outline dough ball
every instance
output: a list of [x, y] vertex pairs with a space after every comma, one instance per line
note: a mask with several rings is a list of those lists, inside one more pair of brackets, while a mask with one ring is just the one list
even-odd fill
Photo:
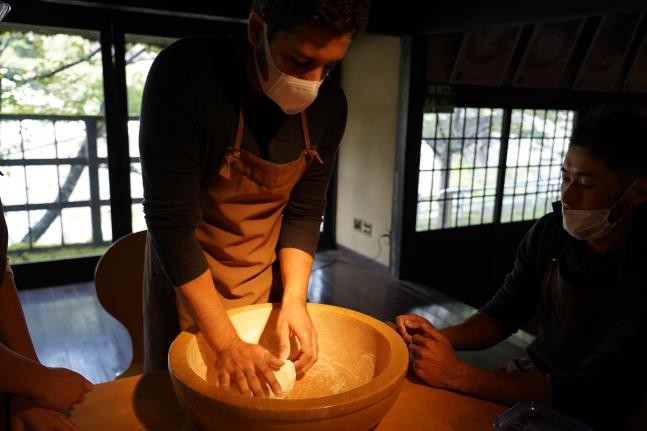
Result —
[[279, 370], [273, 372], [282, 390], [280, 397], [274, 394], [268, 384], [269, 398], [274, 399], [282, 399], [286, 397], [293, 388], [296, 378], [296, 371], [295, 366], [293, 362], [289, 360], [284, 360], [283, 364]]

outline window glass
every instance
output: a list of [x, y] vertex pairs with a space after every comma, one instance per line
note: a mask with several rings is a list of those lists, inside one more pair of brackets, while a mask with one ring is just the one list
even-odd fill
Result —
[[[422, 138], [420, 156], [416, 221], [416, 231], [423, 231], [498, 222], [508, 222], [537, 219], [550, 210], [552, 201], [559, 200], [560, 169], [573, 125], [574, 112], [555, 110], [531, 110], [515, 109], [510, 111], [510, 130], [508, 136], [502, 136], [505, 111], [501, 109], [475, 108], [455, 108], [451, 113], [425, 113], [423, 119]], [[502, 155], [502, 141], [507, 138], [507, 154]], [[496, 205], [500, 205], [500, 220], [495, 220]], [[498, 166], [503, 157], [506, 161], [505, 166]], [[497, 189], [497, 184], [502, 184], [502, 190]], [[504, 176], [503, 181], [499, 181], [500, 174]]]
[[[9, 232], [9, 256], [14, 263], [56, 259], [83, 254], [102, 252], [111, 238], [92, 226], [102, 226], [98, 193], [92, 193], [100, 188], [96, 180], [98, 171], [97, 144], [105, 134], [103, 84], [101, 50], [98, 33], [4, 23], [0, 27], [0, 155], [0, 168], [6, 175], [0, 178], [0, 196], [4, 202]], [[109, 201], [109, 187], [105, 183], [105, 199]]]

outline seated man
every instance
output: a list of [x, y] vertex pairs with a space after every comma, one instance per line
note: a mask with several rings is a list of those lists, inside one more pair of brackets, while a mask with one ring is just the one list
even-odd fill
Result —
[[[523, 400], [534, 400], [551, 406], [601, 429], [639, 429], [637, 407], [645, 387], [647, 344], [644, 340], [647, 323], [647, 166], [647, 119], [636, 111], [607, 109], [594, 112], [576, 124], [562, 168], [561, 202], [555, 203], [553, 213], [545, 215], [529, 230], [519, 246], [513, 268], [496, 294], [479, 312], [459, 325], [438, 330], [422, 317], [411, 314], [397, 317], [398, 330], [409, 345], [413, 369], [420, 378], [431, 385], [510, 405]], [[536, 315], [539, 327], [536, 339], [527, 347], [527, 358], [516, 362], [518, 372], [484, 370], [465, 364], [456, 357], [455, 350], [472, 350], [488, 348], [505, 339]]]
[[82, 401], [85, 393], [92, 389], [92, 383], [73, 371], [62, 368], [49, 368], [39, 363], [26, 324], [10, 267], [7, 263], [7, 228], [0, 201], [0, 430], [4, 430], [7, 426], [14, 431], [34, 430], [41, 431], [79, 430], [62, 412]]

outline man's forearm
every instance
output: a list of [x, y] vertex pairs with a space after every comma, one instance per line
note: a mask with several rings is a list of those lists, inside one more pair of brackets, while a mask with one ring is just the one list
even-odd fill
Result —
[[279, 258], [281, 265], [281, 273], [284, 291], [283, 296], [283, 303], [301, 303], [305, 304], [307, 300], [307, 293], [311, 271], [312, 271], [313, 259], [311, 255], [299, 249], [293, 248], [282, 248], [279, 252]]
[[450, 342], [455, 350], [479, 350], [491, 347], [502, 340], [502, 335], [499, 327], [496, 321], [491, 317], [484, 313], [478, 312], [459, 325], [448, 327], [441, 330], [441, 332]]
[[459, 373], [447, 385], [449, 389], [508, 405], [512, 405], [523, 400], [533, 400], [548, 405], [550, 401], [550, 385], [548, 376], [540, 373], [525, 374], [521, 373], [511, 373], [503, 371], [484, 370], [464, 364]]
[[208, 269], [195, 279], [181, 285], [177, 287], [181, 301], [207, 340], [210, 346], [216, 351], [220, 351], [226, 348], [234, 341], [239, 339], [234, 327], [227, 315], [223, 302], [214, 285], [211, 273]]
[[12, 273], [7, 270], [0, 288], [0, 342], [15, 352], [38, 363], [38, 360], [28, 329], [22, 309]]
[[45, 381], [46, 368], [30, 358], [23, 356], [0, 343], [0, 393], [7, 393], [26, 396], [34, 396], [36, 387]]

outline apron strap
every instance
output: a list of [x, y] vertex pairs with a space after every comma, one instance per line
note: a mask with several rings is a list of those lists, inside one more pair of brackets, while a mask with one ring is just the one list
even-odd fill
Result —
[[238, 122], [236, 135], [235, 139], [234, 146], [227, 149], [225, 153], [223, 161], [219, 169], [219, 175], [226, 179], [231, 179], [231, 166], [234, 162], [240, 158], [240, 148], [241, 146], [244, 128], [244, 119], [242, 105], [239, 109]]
[[[233, 161], [239, 157], [239, 151], [241, 147], [244, 130], [244, 118], [242, 105], [239, 111], [237, 128], [233, 151], [228, 151], [225, 156], [227, 162], [221, 170], [221, 175], [226, 178], [230, 178], [229, 166]], [[316, 159], [323, 165], [323, 161], [318, 153], [317, 149], [311, 145], [308, 122], [305, 110], [300, 113], [301, 126], [303, 134], [306, 154], [310, 157], [311, 160]]]
[[239, 109], [239, 111], [237, 129], [234, 145], [234, 149], [239, 150], [241, 147], [242, 140], [244, 129], [244, 118], [242, 106]]
[[310, 153], [311, 147], [311, 143], [310, 139], [308, 122], [306, 114], [304, 109], [304, 111], [301, 111], [300, 116], [303, 135], [304, 136], [305, 150]]
[[304, 138], [305, 146], [305, 150], [306, 154], [310, 157], [310, 162], [314, 159], [318, 160], [319, 164], [323, 164], [323, 161], [318, 153], [316, 146], [312, 146], [310, 138], [308, 122], [305, 109], [304, 111], [301, 111], [300, 115], [302, 130]]

